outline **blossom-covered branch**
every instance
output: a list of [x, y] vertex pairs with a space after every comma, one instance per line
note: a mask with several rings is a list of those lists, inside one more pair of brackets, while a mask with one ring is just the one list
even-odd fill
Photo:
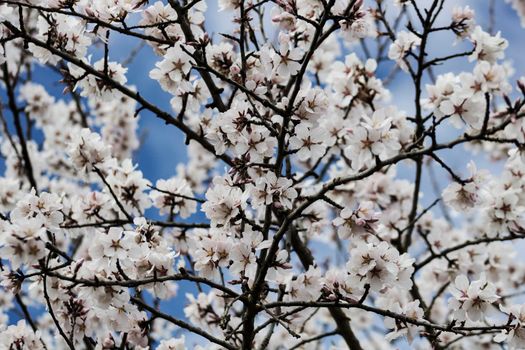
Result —
[[[0, 3], [0, 153], [2, 157], [0, 183], [0, 349], [312, 349], [316, 348], [393, 349], [408, 341], [410, 348], [463, 349], [502, 347], [513, 349], [525, 348], [525, 305], [522, 300], [525, 263], [519, 259], [519, 246], [525, 237], [525, 79], [514, 79], [515, 70], [505, 56], [509, 42], [497, 31], [494, 2], [486, 4], [490, 24], [485, 28], [473, 8], [445, 0], [218, 0], [218, 11], [203, 0], [146, 1], [142, 0], [5, 0]], [[150, 113], [188, 153], [169, 178], [147, 178], [136, 154], [156, 135], [143, 138], [139, 125]], [[217, 11], [234, 26], [229, 31], [212, 27]], [[131, 62], [153, 57], [155, 63], [144, 70], [131, 69]], [[155, 160], [177, 157], [171, 144]], [[518, 1], [511, 1], [520, 16], [525, 13]], [[406, 91], [395, 90], [400, 81]]]

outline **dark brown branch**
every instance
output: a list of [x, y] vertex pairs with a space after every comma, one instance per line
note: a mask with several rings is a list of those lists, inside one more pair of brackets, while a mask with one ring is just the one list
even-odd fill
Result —
[[16, 98], [14, 92], [14, 87], [10, 80], [10, 75], [8, 69], [7, 63], [2, 64], [4, 80], [8, 97], [8, 101], [9, 107], [13, 116], [16, 131], [19, 141], [21, 147], [25, 173], [32, 188], [38, 191], [38, 187], [34, 176], [33, 169], [21, 123], [21, 119], [20, 115], [19, 110], [16, 104]]
[[147, 304], [138, 298], [132, 296], [131, 301], [141, 308], [149, 312], [154, 316], [158, 318], [161, 318], [179, 327], [187, 330], [193, 333], [201, 336], [213, 343], [217, 344], [229, 350], [238, 350], [234, 346], [220, 339], [213, 336], [207, 332], [201, 329], [183, 321], [175, 318], [156, 309]]

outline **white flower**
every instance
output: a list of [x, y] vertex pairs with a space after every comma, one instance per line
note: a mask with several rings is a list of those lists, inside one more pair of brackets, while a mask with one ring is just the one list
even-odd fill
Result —
[[469, 57], [470, 61], [476, 60], [487, 61], [491, 63], [495, 63], [499, 59], [504, 58], [504, 51], [508, 45], [508, 41], [502, 38], [499, 31], [495, 36], [492, 36], [488, 33], [483, 31], [481, 27], [477, 26], [474, 30], [470, 37], [475, 46], [474, 51]]
[[506, 65], [492, 64], [486, 61], [480, 61], [475, 67], [473, 71], [473, 77], [469, 80], [473, 80], [470, 86], [467, 86], [465, 79], [465, 75], [461, 76], [461, 81], [464, 87], [470, 87], [471, 93], [482, 92], [491, 92], [498, 95], [509, 93], [513, 89], [508, 82], [508, 79], [511, 73], [505, 66]]
[[[151, 200], [146, 192], [150, 184], [148, 180], [144, 178], [143, 173], [134, 165], [130, 159], [125, 159], [120, 166], [113, 165], [110, 169], [109, 173], [106, 178], [107, 182], [113, 191], [120, 200], [128, 213], [139, 215], [141, 215], [142, 211], [151, 207]], [[110, 190], [105, 187], [106, 192]]]
[[246, 196], [240, 188], [224, 184], [217, 177], [214, 181], [214, 186], [209, 189], [206, 193], [206, 201], [202, 206], [202, 210], [211, 221], [213, 226], [218, 226], [229, 225], [230, 221], [238, 216], [242, 209], [246, 207]]
[[[69, 71], [71, 75], [79, 80], [76, 82], [75, 89], [79, 86], [82, 90], [80, 94], [83, 96], [98, 99], [105, 102], [114, 99], [121, 94], [113, 85], [108, 83], [104, 80], [92, 74], [87, 74], [84, 69], [68, 62]], [[120, 85], [124, 85], [127, 81], [125, 74], [127, 73], [127, 68], [116, 62], [105, 62], [103, 58], [93, 64], [92, 68], [100, 73], [107, 74], [108, 78]], [[89, 64], [89, 62], [84, 63]]]
[[111, 152], [110, 148], [104, 144], [99, 134], [90, 131], [90, 130], [86, 128], [81, 130], [80, 135], [72, 139], [72, 141], [69, 145], [68, 149], [68, 153], [75, 167], [82, 172], [87, 172], [92, 171], [93, 166], [99, 167], [111, 158]]
[[219, 5], [219, 9], [220, 11], [231, 10], [236, 9], [239, 5], [241, 0], [220, 0], [218, 1]]
[[244, 243], [240, 243], [235, 245], [230, 253], [230, 258], [233, 262], [229, 269], [232, 274], [238, 276], [242, 275], [252, 280], [254, 279], [257, 267], [256, 261], [256, 257], [250, 245]]
[[363, 116], [363, 120], [360, 125], [350, 129], [347, 136], [349, 145], [344, 150], [345, 156], [350, 159], [354, 170], [359, 170], [363, 167], [369, 168], [377, 156], [381, 161], [393, 155], [401, 148], [398, 130], [394, 128], [390, 115], [395, 111], [391, 109], [379, 109], [373, 113], [371, 117]]
[[479, 202], [478, 187], [474, 182], [470, 182], [463, 184], [457, 182], [453, 182], [448, 186], [447, 186], [443, 192], [442, 196], [444, 201], [450, 206], [459, 211], [466, 211], [473, 208]]
[[485, 229], [485, 234], [490, 237], [495, 237], [499, 234], [508, 232], [510, 230], [514, 230], [518, 227], [522, 227], [522, 216], [525, 208], [521, 205], [520, 198], [515, 189], [511, 188], [505, 190], [497, 186], [489, 188], [489, 199], [483, 213], [483, 219], [489, 222]]
[[451, 291], [453, 298], [450, 299], [449, 304], [452, 309], [455, 310], [454, 316], [459, 321], [463, 321], [467, 318], [473, 321], [482, 321], [491, 304], [498, 300], [499, 297], [496, 293], [496, 287], [491, 283], [486, 281], [485, 275], [483, 273], [478, 281], [469, 282], [468, 278], [464, 275], [460, 275], [456, 277], [454, 287]]
[[277, 74], [278, 74], [286, 78], [297, 73], [302, 65], [298, 62], [302, 59], [302, 53], [300, 49], [292, 47], [288, 40], [284, 39], [286, 40], [281, 40], [280, 45], [279, 51], [275, 53], [273, 59]]
[[333, 224], [338, 227], [337, 231], [341, 238], [345, 239], [350, 237], [352, 235], [358, 235], [366, 233], [373, 233], [377, 227], [377, 222], [380, 216], [380, 212], [376, 212], [374, 209], [374, 203], [367, 201], [360, 203], [358, 208], [354, 210], [348, 207], [346, 207], [341, 211], [340, 216], [333, 221]]
[[456, 128], [460, 128], [464, 122], [471, 127], [477, 129], [481, 128], [484, 119], [485, 101], [478, 95], [470, 96], [472, 97], [463, 96], [459, 93], [455, 93], [446, 100], [441, 103], [439, 107], [440, 111], [445, 115], [450, 116], [450, 121]]
[[159, 344], [156, 348], [156, 350], [185, 350], [187, 349], [185, 345], [185, 337], [183, 334], [181, 337], [177, 338], [165, 339], [161, 340]]
[[127, 233], [116, 227], [111, 227], [107, 233], [100, 233], [97, 238], [97, 243], [90, 247], [90, 253], [93, 258], [100, 258], [104, 257], [108, 258], [112, 258], [120, 261], [128, 259], [138, 252], [138, 246], [133, 233]]
[[27, 218], [23, 220], [17, 220], [16, 224], [8, 225], [2, 229], [0, 243], [0, 252], [1, 256], [9, 257], [12, 269], [15, 270], [19, 268], [23, 265], [31, 265], [35, 264], [42, 258], [46, 256], [45, 241], [48, 240], [46, 228], [43, 224], [42, 217], [37, 217], [33, 218]]
[[194, 195], [187, 180], [176, 178], [170, 178], [172, 179], [165, 180], [161, 179], [156, 182], [156, 186], [157, 190], [151, 191], [150, 196], [153, 201], [154, 206], [160, 209], [160, 214], [180, 214], [181, 218], [186, 218], [196, 212], [197, 203], [193, 198]]
[[180, 84], [180, 83], [190, 71], [192, 67], [192, 59], [190, 55], [184, 51], [181, 44], [176, 44], [176, 45], [168, 49], [162, 61], [156, 63], [156, 68], [150, 71], [150, 78], [158, 81], [162, 88], [162, 89], [175, 95]]
[[27, 102], [25, 110], [31, 117], [35, 118], [38, 125], [42, 126], [46, 124], [52, 123], [53, 116], [49, 115], [55, 101], [54, 97], [49, 95], [45, 88], [41, 85], [30, 82], [27, 82], [20, 90], [20, 95], [23, 100]]
[[353, 42], [357, 40], [376, 36], [376, 28], [374, 20], [374, 16], [368, 11], [360, 11], [355, 16], [359, 18], [350, 21], [344, 20], [339, 21], [343, 35], [344, 39], [349, 42]]
[[517, 305], [510, 305], [509, 307], [505, 307], [503, 304], [499, 306], [501, 311], [509, 316], [511, 328], [503, 331], [494, 337], [494, 341], [499, 342], [507, 342], [509, 349], [516, 350], [525, 348], [525, 304]]
[[397, 38], [390, 46], [388, 54], [388, 58], [397, 62], [397, 63], [404, 71], [408, 71], [408, 66], [405, 61], [405, 57], [409, 51], [416, 47], [420, 45], [421, 39], [413, 33], [405, 31], [401, 31], [397, 33]]
[[324, 155], [326, 147], [324, 144], [324, 140], [326, 140], [326, 132], [321, 128], [310, 129], [306, 124], [299, 124], [295, 130], [295, 136], [290, 138], [290, 145], [293, 150], [298, 150], [297, 157], [302, 161], [310, 160], [315, 161]]
[[[372, 290], [377, 291], [381, 290], [384, 286], [388, 285], [392, 286], [395, 285], [401, 288], [410, 288], [411, 284], [405, 284], [405, 280], [401, 281], [404, 283], [398, 283], [398, 275], [401, 270], [398, 262], [400, 258], [400, 254], [395, 248], [391, 247], [388, 243], [384, 241], [378, 244], [370, 243], [358, 242], [356, 247], [350, 251], [351, 256], [346, 266], [350, 276], [350, 280], [357, 285], [363, 286], [368, 284]], [[407, 260], [411, 266], [414, 260]]]
[[37, 350], [44, 350], [45, 347], [41, 339], [41, 331], [33, 331], [30, 326], [26, 324], [25, 320], [20, 320], [15, 324], [9, 325], [7, 328], [2, 330], [2, 338], [0, 341], [0, 347], [7, 349], [15, 349], [19, 348]]
[[483, 198], [483, 192], [481, 187], [485, 181], [486, 173], [484, 172], [478, 172], [474, 163], [469, 161], [468, 167], [472, 176], [463, 183], [453, 182], [448, 186], [445, 189], [442, 194], [443, 199], [446, 204], [458, 211], [468, 211], [481, 203]]
[[285, 250], [281, 250], [277, 252], [277, 253], [273, 262], [268, 270], [266, 277], [266, 280], [275, 282], [279, 284], [285, 284], [288, 279], [291, 278], [291, 265], [289, 262], [289, 253]]
[[[84, 58], [88, 48], [91, 43], [91, 39], [86, 32], [85, 24], [78, 18], [62, 14], [56, 13], [53, 16], [53, 21], [46, 20], [42, 15], [35, 19], [37, 32], [34, 37], [42, 41], [47, 42], [53, 47], [61, 50], [78, 58]], [[50, 63], [54, 65], [59, 61], [58, 56], [54, 56], [49, 50], [31, 43], [29, 43], [29, 49], [34, 56], [42, 64]]]
[[288, 300], [293, 301], [301, 300], [306, 301], [310, 301], [317, 300], [321, 292], [322, 284], [321, 272], [319, 268], [314, 268], [311, 265], [305, 273], [299, 274], [297, 278], [289, 281], [286, 288], [287, 294], [285, 298]]
[[214, 230], [211, 235], [211, 237], [206, 237], [201, 240], [203, 241], [198, 242], [198, 247], [193, 255], [195, 262], [195, 269], [204, 277], [214, 279], [218, 279], [220, 275], [219, 272], [219, 268], [224, 268], [228, 266], [230, 261], [230, 253], [232, 249], [232, 242], [225, 236], [223, 232]]
[[278, 177], [272, 172], [267, 172], [263, 177], [258, 178], [256, 184], [249, 187], [253, 205], [256, 206], [267, 205], [272, 204], [277, 206], [281, 206], [288, 209], [292, 209], [292, 202], [298, 195], [297, 191], [292, 186], [294, 181], [283, 177]]
[[[389, 341], [405, 336], [408, 338], [408, 342], [410, 343], [417, 337], [420, 327], [407, 323], [401, 323], [392, 318], [387, 317], [384, 322], [386, 327], [393, 330], [385, 336]], [[420, 300], [415, 300], [417, 301], [412, 301], [402, 306], [397, 302], [389, 308], [389, 311], [399, 314], [404, 315], [409, 318], [415, 320], [422, 320], [424, 315], [424, 310], [420, 306]]]
[[469, 6], [462, 7], [456, 6], [452, 10], [452, 24], [456, 26], [454, 31], [456, 35], [460, 38], [464, 38], [468, 36], [472, 31], [474, 27], [475, 23], [474, 19], [475, 13]]
[[34, 189], [18, 202], [15, 209], [11, 213], [11, 220], [15, 223], [21, 223], [25, 220], [32, 219], [39, 219], [47, 229], [52, 230], [59, 229], [59, 225], [63, 222], [64, 216], [60, 211], [62, 208], [59, 197], [53, 193], [42, 192], [39, 196], [35, 195]]

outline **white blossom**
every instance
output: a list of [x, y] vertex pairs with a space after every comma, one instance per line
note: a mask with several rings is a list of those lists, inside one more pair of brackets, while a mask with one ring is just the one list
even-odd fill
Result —
[[455, 285], [451, 292], [453, 296], [450, 300], [450, 305], [455, 311], [454, 316], [461, 321], [467, 318], [473, 321], [481, 321], [487, 312], [492, 303], [499, 299], [495, 286], [491, 283], [486, 281], [485, 276], [482, 275], [479, 280], [469, 282], [468, 278], [462, 274], [455, 278]]
[[408, 66], [405, 60], [406, 55], [414, 48], [420, 45], [421, 39], [411, 32], [402, 31], [397, 34], [397, 38], [391, 45], [388, 52], [388, 58], [397, 62], [397, 63], [403, 70], [408, 71]]

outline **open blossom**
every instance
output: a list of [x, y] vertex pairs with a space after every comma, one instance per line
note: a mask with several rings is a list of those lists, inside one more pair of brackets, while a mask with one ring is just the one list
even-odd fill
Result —
[[397, 62], [397, 63], [402, 69], [406, 71], [408, 70], [408, 66], [405, 60], [406, 55], [414, 48], [420, 45], [421, 39], [411, 32], [402, 31], [397, 34], [397, 38], [391, 45], [388, 52], [388, 58]]
[[272, 204], [275, 206], [283, 207], [288, 209], [292, 209], [292, 202], [298, 195], [296, 190], [292, 186], [292, 181], [283, 177], [278, 177], [272, 172], [268, 172], [265, 176], [259, 178], [255, 185], [250, 185], [250, 192], [253, 203], [255, 206]]
[[192, 82], [185, 80], [181, 81], [179, 86], [177, 88], [174, 97], [169, 101], [174, 111], [181, 112], [183, 107], [185, 106], [186, 110], [193, 111], [197, 111], [200, 107], [208, 98], [205, 91], [206, 87], [202, 80], [199, 79]]
[[372, 202], [362, 202], [356, 210], [346, 207], [341, 211], [340, 216], [333, 221], [333, 224], [338, 227], [337, 231], [340, 236], [345, 239], [350, 237], [352, 235], [358, 235], [366, 233], [373, 233], [377, 227], [378, 222], [380, 215], [380, 213], [376, 211]]
[[474, 163], [470, 162], [468, 166], [472, 176], [463, 183], [453, 182], [445, 188], [442, 195], [445, 202], [454, 209], [460, 211], [467, 211], [480, 204], [483, 198], [482, 186], [486, 178], [486, 173], [482, 171], [478, 172]]
[[48, 239], [46, 228], [43, 224], [42, 218], [37, 217], [20, 221], [16, 223], [8, 225], [2, 229], [2, 233], [0, 237], [0, 252], [2, 256], [9, 256], [13, 269], [17, 269], [25, 265], [29, 265], [46, 256], [45, 243]]
[[290, 140], [290, 146], [298, 150], [297, 157], [302, 161], [312, 160], [314, 161], [323, 156], [326, 146], [323, 144], [326, 139], [326, 134], [323, 129], [318, 128], [314, 129], [310, 129], [307, 125], [301, 124], [295, 129], [295, 135]]
[[15, 179], [9, 178], [4, 178], [0, 177], [0, 212], [4, 213], [12, 210], [15, 206], [18, 200], [22, 195], [19, 191], [19, 181]]
[[200, 272], [201, 275], [212, 279], [217, 279], [219, 276], [219, 268], [224, 268], [228, 266], [230, 261], [230, 253], [232, 249], [232, 241], [227, 238], [222, 231], [216, 231], [212, 233], [211, 237], [204, 237], [200, 243], [199, 241], [199, 247], [194, 254], [195, 258], [195, 269]]
[[156, 68], [150, 71], [149, 77], [158, 81], [162, 88], [162, 89], [175, 95], [179, 84], [189, 72], [192, 67], [192, 61], [188, 53], [183, 50], [181, 44], [178, 44], [168, 49], [162, 61], [156, 63]]
[[515, 304], [507, 307], [502, 305], [500, 306], [500, 310], [504, 313], [508, 315], [511, 323], [510, 329], [504, 330], [499, 334], [494, 337], [494, 341], [498, 342], [502, 342], [506, 341], [508, 343], [509, 349], [515, 350], [523, 348], [525, 345], [525, 305], [521, 304]]
[[20, 95], [23, 100], [27, 101], [26, 112], [36, 119], [36, 122], [40, 125], [44, 125], [52, 122], [50, 114], [50, 109], [51, 110], [55, 101], [54, 97], [50, 96], [44, 87], [41, 85], [29, 82], [22, 87], [20, 91]]
[[236, 76], [241, 68], [235, 63], [236, 54], [231, 43], [226, 42], [222, 42], [215, 45], [211, 45], [207, 48], [206, 53], [206, 57], [211, 66], [215, 69], [223, 74], [227, 75], [231, 75]]
[[[151, 205], [151, 200], [146, 191], [150, 185], [150, 181], [144, 178], [142, 171], [138, 170], [136, 165], [134, 165], [130, 159], [126, 159], [118, 166], [112, 166], [109, 170], [106, 180], [114, 194], [119, 198], [127, 212], [139, 215], [141, 214], [143, 210], [148, 209]], [[109, 187], [104, 190], [109, 191]]]
[[82, 130], [78, 138], [74, 140], [69, 144], [68, 153], [75, 167], [81, 171], [86, 172], [91, 171], [93, 166], [100, 167], [111, 158], [111, 151], [109, 147], [104, 144], [99, 134], [92, 132], [88, 129], [82, 129]]
[[394, 127], [392, 118], [387, 115], [393, 111], [389, 109], [380, 109], [373, 112], [372, 117], [364, 116], [360, 125], [348, 130], [348, 145], [344, 150], [345, 155], [352, 161], [352, 169], [359, 170], [363, 167], [369, 167], [374, 163], [376, 158], [383, 160], [395, 154], [401, 147], [399, 140], [398, 130]]
[[161, 340], [159, 344], [156, 349], [157, 350], [185, 350], [187, 349], [185, 345], [185, 338], [183, 334], [180, 338], [165, 339]]
[[160, 214], [180, 214], [181, 218], [186, 218], [196, 212], [197, 202], [193, 197], [193, 193], [189, 184], [185, 179], [172, 178], [167, 180], [158, 180], [156, 184], [156, 189], [150, 193], [150, 197], [152, 198], [154, 206], [160, 209]]
[[523, 225], [523, 213], [525, 208], [521, 204], [519, 196], [515, 189], [509, 189], [505, 190], [498, 187], [489, 188], [487, 205], [483, 212], [483, 219], [488, 226], [486, 234], [491, 237], [495, 237], [500, 234], [515, 230]]
[[289, 261], [289, 253], [285, 250], [279, 250], [275, 258], [268, 271], [267, 276], [267, 280], [275, 282], [279, 284], [283, 284], [291, 278], [292, 270], [291, 272], [292, 267]]
[[370, 12], [366, 11], [359, 11], [356, 15], [357, 19], [350, 21], [345, 20], [341, 20], [339, 23], [343, 32], [343, 37], [349, 42], [351, 42], [368, 37], [374, 37], [376, 34], [376, 29], [373, 16]]
[[482, 30], [481, 26], [477, 26], [474, 30], [470, 37], [474, 44], [475, 48], [473, 53], [468, 57], [471, 61], [476, 59], [482, 61], [487, 61], [490, 63], [495, 63], [498, 59], [502, 59], [504, 56], [504, 51], [508, 45], [508, 41], [502, 38], [501, 37], [499, 32], [494, 36], [492, 36], [488, 33]]
[[304, 273], [300, 274], [297, 278], [288, 282], [287, 289], [288, 293], [287, 295], [287, 299], [292, 300], [304, 300], [306, 301], [317, 300], [321, 292], [322, 286], [322, 280], [321, 271], [317, 268], [311, 267]]
[[301, 66], [300, 62], [299, 62], [303, 55], [300, 49], [292, 47], [287, 38], [282, 37], [280, 42], [279, 51], [274, 53], [274, 65], [276, 68], [276, 73], [284, 77], [287, 77], [291, 75], [295, 75], [299, 70]]
[[[73, 18], [70, 16], [59, 14], [55, 14], [53, 23], [43, 17], [38, 17], [36, 24], [38, 31], [36, 37], [44, 42], [48, 40], [56, 48], [61, 48], [73, 55], [79, 58], [83, 58], [87, 51], [88, 47], [92, 42], [82, 22], [77, 18]], [[28, 48], [33, 54], [42, 64], [49, 63], [55, 65], [58, 61], [58, 57], [53, 55], [51, 51], [31, 43]], [[60, 37], [61, 40], [53, 40], [53, 35]]]
[[256, 262], [256, 256], [251, 246], [241, 243], [236, 245], [230, 253], [230, 257], [233, 262], [229, 270], [232, 274], [241, 276], [241, 274], [246, 277], [253, 280], [255, 277], [257, 265]]
[[459, 38], [463, 38], [467, 37], [471, 33], [474, 28], [475, 22], [474, 18], [476, 13], [468, 6], [462, 7], [457, 6], [452, 9], [452, 24], [456, 26], [455, 33]]
[[456, 128], [460, 128], [464, 122], [476, 129], [480, 129], [483, 123], [484, 109], [485, 109], [484, 102], [481, 96], [477, 95], [471, 96], [463, 96], [459, 93], [455, 93], [446, 100], [441, 103], [439, 107], [440, 111], [445, 115], [450, 116], [450, 121]]
[[457, 210], [464, 211], [472, 208], [479, 203], [479, 188], [476, 183], [472, 182], [461, 184], [457, 182], [453, 182], [444, 190], [443, 194], [443, 198], [446, 203], [452, 207]]
[[33, 349], [38, 350], [42, 350], [46, 349], [41, 339], [41, 331], [33, 331], [29, 325], [23, 320], [19, 320], [16, 324], [10, 325], [4, 330], [2, 332], [3, 337], [2, 344], [6, 346], [6, 349], [12, 348], [13, 349], [18, 348]]
[[13, 222], [20, 223], [27, 219], [35, 219], [40, 220], [49, 230], [58, 229], [64, 218], [61, 211], [62, 205], [59, 197], [55, 194], [44, 192], [37, 196], [33, 188], [31, 192], [17, 202], [16, 208], [11, 213], [11, 219]]
[[[180, 40], [184, 34], [179, 25], [175, 22], [177, 19], [177, 12], [168, 4], [166, 4], [161, 1], [155, 1], [141, 12], [142, 20], [138, 23], [146, 28], [144, 28], [144, 33], [150, 36], [161, 39], [168, 37], [176, 41]], [[157, 53], [165, 53], [165, 48], [154, 42], [148, 42], [154, 48]], [[167, 23], [161, 28], [155, 25], [160, 23]], [[196, 6], [191, 9], [201, 8], [200, 6]]]
[[[302, 120], [306, 120], [310, 123], [314, 123], [328, 110], [329, 106], [329, 100], [326, 92], [320, 89], [316, 88], [317, 89], [310, 89], [306, 92], [299, 92], [298, 98], [302, 101], [298, 109], [293, 116]], [[297, 127], [304, 127], [304, 124], [301, 124]], [[313, 125], [309, 125], [311, 129]]]
[[454, 316], [461, 321], [467, 319], [474, 321], [481, 321], [491, 306], [491, 304], [498, 300], [499, 296], [497, 295], [495, 286], [491, 283], [486, 281], [484, 274], [477, 280], [470, 282], [465, 275], [460, 275], [456, 277], [454, 286], [451, 292], [453, 296], [450, 300], [449, 304], [455, 311]]
[[[413, 325], [409, 324], [404, 325], [397, 323], [394, 319], [390, 318], [385, 318], [385, 326], [392, 330], [386, 337], [389, 339], [396, 339], [400, 337], [407, 337], [410, 344], [414, 340], [420, 330], [418, 326]], [[424, 311], [419, 305], [421, 301], [417, 300], [408, 303], [402, 306], [397, 302], [391, 307], [388, 309], [398, 314], [401, 314], [415, 320], [423, 318]]]
[[409, 282], [404, 278], [399, 279], [403, 274], [405, 270], [410, 270], [413, 260], [407, 259], [408, 264], [401, 264], [406, 258], [406, 254], [400, 255], [398, 251], [385, 242], [378, 243], [380, 244], [359, 242], [356, 247], [351, 252], [351, 256], [346, 266], [350, 276], [350, 281], [362, 286], [369, 285], [372, 290], [378, 291], [386, 286], [393, 286], [397, 284], [403, 285]]
[[206, 193], [206, 201], [202, 206], [202, 210], [211, 221], [213, 226], [217, 226], [228, 225], [232, 219], [234, 219], [240, 214], [240, 210], [246, 206], [246, 196], [240, 188], [236, 187], [232, 187], [228, 184], [222, 183], [220, 179], [216, 178], [214, 181], [214, 186], [209, 189]]
[[[485, 92], [492, 92], [498, 95], [501, 94], [505, 94], [510, 92], [512, 88], [508, 82], [509, 75], [512, 74], [512, 70], [506, 65], [492, 64], [486, 61], [480, 61], [474, 68], [472, 76], [466, 75], [461, 76], [463, 85], [468, 88], [470, 93]], [[467, 77], [466, 81], [462, 79]]]
[[122, 232], [120, 228], [111, 227], [107, 233], [100, 233], [98, 243], [90, 248], [90, 254], [95, 259], [104, 257], [116, 259], [115, 264], [117, 259], [126, 260], [133, 256], [134, 254], [133, 250], [138, 248], [133, 234]]
[[[104, 101], [108, 101], [117, 97], [121, 93], [112, 85], [101, 78], [90, 74], [86, 74], [85, 70], [73, 64], [69, 64], [70, 73], [74, 78], [78, 79], [75, 88], [79, 87], [81, 90], [81, 95], [93, 97]], [[121, 85], [125, 84], [127, 81], [126, 75], [127, 69], [117, 62], [106, 62], [103, 58], [93, 64], [93, 69], [105, 75], [110, 79]]]
[[[459, 83], [457, 94], [464, 94], [465, 98], [475, 99], [479, 100], [481, 93], [491, 92], [498, 95], [511, 93], [512, 88], [508, 80], [512, 70], [505, 64], [501, 65], [494, 63], [492, 64], [486, 61], [479, 61], [474, 68], [473, 72], [464, 72], [459, 75], [458, 83]], [[476, 119], [480, 120], [483, 118], [479, 117]], [[479, 101], [481, 105], [484, 102]]]

